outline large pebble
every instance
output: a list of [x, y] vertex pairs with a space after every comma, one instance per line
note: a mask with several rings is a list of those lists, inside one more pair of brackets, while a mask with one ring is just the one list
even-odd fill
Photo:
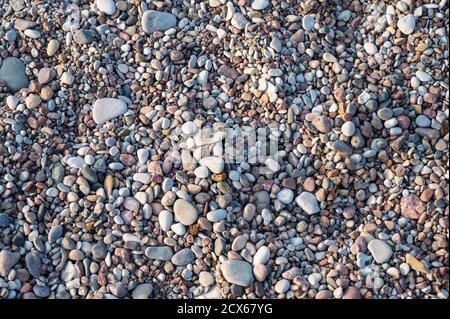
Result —
[[108, 15], [112, 15], [114, 14], [116, 10], [116, 6], [114, 1], [112, 0], [97, 0], [96, 3], [97, 8], [102, 12]]
[[258, 11], [266, 9], [269, 5], [270, 4], [269, 0], [253, 0], [252, 5], [251, 5], [254, 10], [258, 10]]
[[175, 253], [171, 259], [172, 263], [177, 266], [183, 266], [189, 264], [193, 262], [195, 258], [194, 254], [190, 248], [185, 248], [179, 251], [180, 252]]
[[145, 11], [142, 17], [142, 27], [144, 31], [148, 34], [150, 34], [156, 31], [161, 31], [163, 32], [167, 30], [176, 26], [177, 20], [175, 16], [171, 13], [152, 10], [147, 10], [149, 11]]
[[187, 201], [183, 199], [177, 199], [174, 204], [173, 211], [174, 209], [175, 216], [178, 221], [184, 225], [188, 226], [189, 225], [194, 224], [197, 220], [198, 215], [197, 208]]
[[374, 239], [369, 242], [369, 243], [367, 247], [368, 249], [371, 253], [376, 262], [380, 264], [388, 262], [393, 254], [392, 249], [386, 242], [378, 239]]
[[414, 15], [413, 14], [409, 14], [400, 18], [398, 21], [397, 26], [402, 33], [406, 35], [407, 35], [411, 34], [414, 30], [415, 29], [416, 19]]
[[25, 66], [23, 62], [19, 59], [15, 57], [8, 57], [2, 62], [0, 69], [0, 80], [5, 81], [6, 85], [11, 91], [15, 92], [19, 90], [28, 86], [28, 79], [25, 73]]
[[298, 206], [302, 208], [302, 210], [306, 212], [308, 215], [312, 215], [320, 212], [320, 208], [318, 204], [316, 196], [314, 194], [307, 192], [302, 192], [295, 200]]
[[153, 285], [150, 283], [144, 283], [146, 284], [141, 284], [136, 287], [133, 291], [132, 294], [132, 298], [135, 299], [148, 299], [151, 294], [153, 291]]
[[98, 124], [102, 124], [123, 114], [127, 111], [127, 104], [123, 101], [119, 99], [113, 98], [103, 98], [98, 100], [94, 103], [92, 112], [93, 120]]
[[153, 259], [165, 261], [171, 260], [174, 254], [171, 248], [167, 246], [150, 246], [152, 247], [147, 247], [145, 251], [145, 254], [148, 258]]
[[235, 284], [240, 286], [247, 287], [251, 285], [254, 280], [252, 270], [252, 266], [248, 263], [244, 261], [234, 260], [225, 260], [221, 265], [221, 270], [224, 277], [229, 283]]
[[18, 262], [20, 258], [20, 254], [16, 252], [11, 252], [7, 250], [4, 250], [0, 251], [0, 276], [5, 277], [7, 276], [14, 265]]
[[253, 264], [254, 266], [260, 264], [266, 264], [268, 261], [270, 257], [270, 251], [268, 247], [266, 246], [261, 246], [257, 251], [253, 257]]
[[202, 158], [199, 160], [199, 164], [208, 168], [211, 172], [215, 174], [219, 174], [223, 172], [224, 168], [224, 161], [223, 159], [218, 157], [209, 156], [207, 157]]

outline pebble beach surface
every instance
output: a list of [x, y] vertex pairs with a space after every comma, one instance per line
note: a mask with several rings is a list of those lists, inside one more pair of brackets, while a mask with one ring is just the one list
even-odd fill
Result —
[[[0, 0], [0, 299], [230, 298], [329, 299], [449, 299], [449, 37], [449, 8], [447, 0], [391, 1], [341, 0], [166, 0], [152, 1], [82, 0], [60, 1]], [[235, 156], [227, 153], [226, 145], [234, 136], [222, 131], [222, 127], [260, 131], [269, 144], [256, 143]], [[254, 156], [271, 144], [277, 151]], [[207, 138], [198, 133], [206, 128], [215, 132]]]

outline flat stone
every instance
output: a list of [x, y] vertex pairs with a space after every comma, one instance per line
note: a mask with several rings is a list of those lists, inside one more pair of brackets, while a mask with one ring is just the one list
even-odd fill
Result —
[[426, 72], [421, 70], [417, 70], [419, 71], [416, 71], [416, 77], [422, 82], [431, 82], [433, 80], [432, 76], [431, 76]]
[[114, 14], [116, 10], [116, 6], [114, 1], [112, 0], [96, 0], [96, 5], [99, 10], [104, 13], [108, 15], [112, 15]]
[[173, 215], [171, 212], [164, 210], [162, 211], [161, 211], [158, 217], [158, 219], [160, 226], [163, 231], [168, 231], [173, 223]]
[[144, 31], [148, 34], [150, 34], [156, 31], [160, 31], [163, 32], [167, 30], [176, 26], [177, 22], [176, 17], [172, 14], [167, 12], [163, 12], [152, 10], [148, 10], [143, 13], [142, 20], [142, 27]]
[[431, 121], [427, 116], [423, 115], [419, 115], [415, 120], [415, 123], [420, 127], [429, 127], [431, 125]]
[[105, 245], [102, 243], [95, 243], [91, 248], [91, 253], [95, 260], [102, 260], [106, 257], [108, 252]]
[[372, 239], [368, 244], [368, 249], [371, 253], [376, 262], [380, 264], [388, 262], [393, 254], [392, 249], [386, 242], [378, 239]]
[[202, 158], [199, 160], [199, 164], [208, 168], [211, 172], [215, 174], [219, 174], [223, 172], [225, 164], [223, 159], [218, 157], [209, 156], [207, 157]]
[[257, 251], [253, 257], [253, 264], [254, 266], [260, 264], [266, 264], [270, 258], [270, 251], [268, 247], [266, 246], [261, 246]]
[[217, 209], [219, 210], [210, 211], [207, 215], [207, 219], [212, 222], [218, 222], [226, 218], [228, 212], [224, 209]]
[[25, 263], [28, 271], [33, 277], [38, 278], [41, 274], [41, 266], [40, 253], [36, 250], [31, 250], [25, 257]]
[[63, 231], [63, 227], [61, 225], [57, 225], [53, 227], [52, 227], [49, 232], [48, 235], [48, 239], [49, 243], [52, 243], [57, 241], [62, 235]]
[[206, 271], [202, 271], [199, 275], [199, 282], [202, 287], [208, 287], [214, 284], [215, 283], [215, 279], [213, 275], [210, 272]]
[[378, 49], [376, 45], [370, 42], [366, 42], [365, 44], [364, 42], [364, 48], [367, 54], [372, 55], [373, 55], [378, 52]]
[[218, 74], [234, 80], [235, 80], [239, 77], [239, 73], [233, 68], [229, 67], [231, 66], [225, 65], [224, 64], [220, 66], [217, 72]]
[[252, 7], [252, 9], [259, 11], [266, 9], [269, 5], [270, 4], [269, 0], [253, 0], [251, 5]]
[[271, 158], [267, 158], [264, 163], [269, 170], [273, 173], [274, 173], [278, 172], [281, 168], [280, 164], [275, 160]]
[[239, 29], [244, 29], [247, 24], [249, 22], [242, 13], [238, 12], [237, 12], [233, 14], [231, 21], [232, 26], [233, 26]]
[[224, 277], [229, 283], [234, 284], [241, 286], [246, 287], [250, 286], [254, 280], [252, 270], [252, 266], [248, 263], [244, 261], [234, 260], [225, 260], [220, 266], [222, 273]]
[[115, 282], [117, 283], [110, 284], [109, 287], [110, 290], [113, 295], [119, 298], [122, 298], [126, 296], [128, 291], [128, 289], [126, 285], [122, 282]]
[[307, 15], [303, 17], [302, 21], [302, 25], [303, 29], [307, 32], [309, 32], [314, 28], [315, 20], [313, 16], [311, 15]]
[[331, 144], [331, 148], [336, 151], [342, 154], [347, 156], [352, 154], [353, 151], [351, 147], [344, 142], [340, 140], [337, 140]]
[[10, 271], [19, 260], [20, 258], [20, 254], [16, 252], [11, 252], [6, 250], [2, 250], [1, 252], [0, 250], [0, 276], [3, 277], [7, 277]]
[[177, 266], [183, 266], [189, 264], [193, 262], [195, 258], [194, 254], [190, 248], [185, 248], [175, 253], [171, 259], [172, 263]]
[[407, 35], [411, 34], [414, 30], [415, 29], [416, 19], [414, 15], [413, 14], [409, 14], [409, 15], [404, 16], [398, 20], [397, 26], [402, 33], [406, 35]]
[[120, 116], [126, 112], [128, 108], [125, 102], [119, 99], [113, 98], [103, 98], [97, 100], [94, 104], [92, 113], [93, 119], [96, 123], [101, 125], [110, 120]]
[[294, 199], [294, 192], [290, 189], [284, 189], [277, 193], [277, 199], [281, 202], [285, 204], [291, 204]]
[[410, 219], [416, 220], [419, 219], [421, 214], [417, 210], [417, 208], [421, 205], [421, 201], [419, 197], [417, 195], [413, 194], [409, 194], [408, 196], [402, 198], [400, 202], [401, 215]]
[[242, 235], [240, 235], [235, 238], [232, 243], [231, 248], [234, 251], [240, 251], [245, 248], [246, 244], [248, 241], [248, 235], [246, 234]]
[[124, 208], [128, 209], [126, 210], [134, 211], [138, 210], [140, 206], [140, 204], [135, 198], [131, 197], [126, 197], [123, 203]]
[[145, 254], [148, 258], [153, 259], [165, 261], [171, 260], [174, 254], [171, 248], [167, 246], [150, 246], [152, 247], [147, 247], [145, 251]]
[[80, 169], [84, 167], [85, 163], [83, 158], [79, 156], [72, 156], [74, 157], [70, 157], [67, 161], [67, 163], [71, 168], [75, 168]]
[[324, 53], [322, 57], [325, 62], [332, 63], [337, 62], [337, 60], [335, 56], [327, 52], [325, 53]]
[[302, 192], [295, 200], [298, 206], [302, 208], [302, 210], [306, 212], [308, 215], [312, 215], [320, 212], [320, 208], [318, 204], [316, 196], [314, 194], [307, 192]]
[[8, 227], [10, 219], [9, 218], [8, 214], [4, 213], [0, 213], [0, 228], [4, 228]]
[[133, 291], [132, 294], [132, 298], [135, 299], [148, 299], [151, 294], [153, 291], [153, 285], [150, 283], [144, 283], [146, 284], [141, 284], [136, 287]]
[[14, 22], [14, 28], [20, 31], [24, 31], [27, 29], [31, 29], [35, 28], [38, 24], [36, 22], [19, 18], [17, 18]]
[[184, 225], [188, 226], [189, 225], [193, 224], [197, 221], [198, 215], [197, 208], [187, 201], [183, 199], [177, 199], [174, 204], [173, 211], [174, 209], [175, 216], [178, 221]]
[[4, 81], [6, 85], [11, 91], [15, 92], [23, 88], [29, 87], [28, 86], [29, 81], [25, 73], [25, 66], [23, 62], [19, 59], [15, 57], [8, 57], [2, 62], [0, 69], [0, 80]]
[[50, 56], [50, 57], [55, 55], [58, 50], [60, 45], [58, 40], [54, 39], [53, 39], [49, 41], [47, 45], [47, 55]]
[[354, 287], [348, 287], [345, 291], [342, 297], [342, 299], [361, 299], [361, 297], [360, 290]]
[[91, 31], [83, 29], [79, 29], [73, 36], [73, 38], [76, 43], [80, 45], [87, 44], [91, 43], [94, 39], [94, 37]]
[[330, 132], [332, 127], [332, 124], [330, 120], [325, 116], [318, 116], [314, 118], [313, 117], [312, 123], [317, 130], [321, 133], [323, 133], [325, 134]]

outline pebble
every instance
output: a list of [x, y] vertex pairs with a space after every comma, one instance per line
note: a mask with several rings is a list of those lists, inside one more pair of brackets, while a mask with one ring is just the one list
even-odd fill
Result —
[[54, 56], [58, 50], [60, 46], [59, 41], [55, 39], [52, 39], [48, 42], [47, 47], [47, 55], [50, 57]]
[[314, 194], [307, 192], [303, 192], [298, 196], [296, 197], [295, 201], [299, 207], [309, 215], [311, 215], [316, 214], [320, 212], [320, 208], [318, 204], [316, 196]]
[[222, 263], [220, 268], [224, 277], [229, 283], [238, 285], [243, 287], [247, 287], [251, 285], [254, 280], [252, 272], [252, 268], [250, 264], [244, 261], [234, 260], [226, 260]]
[[268, 261], [270, 257], [270, 251], [268, 247], [266, 246], [261, 246], [256, 252], [254, 256], [253, 257], [253, 265], [255, 266], [259, 264], [266, 264]]
[[171, 260], [174, 254], [171, 248], [166, 246], [153, 246], [151, 247], [147, 247], [145, 251], [145, 254], [148, 258], [153, 259], [166, 261]]
[[211, 172], [215, 174], [219, 174], [223, 172], [225, 163], [223, 159], [218, 157], [208, 156], [200, 159], [199, 162], [200, 165], [208, 168]]
[[348, 137], [352, 137], [355, 134], [356, 130], [355, 126], [353, 122], [348, 121], [343, 124], [341, 129], [342, 133], [343, 134]]
[[266, 9], [269, 5], [270, 4], [269, 0], [253, 0], [251, 5], [254, 10], [256, 10], [260, 11]]
[[183, 199], [177, 199], [174, 204], [173, 208], [176, 220], [177, 220], [184, 225], [188, 226], [189, 225], [193, 224], [197, 221], [198, 215], [197, 209], [192, 204], [187, 201]]
[[430, 119], [424, 115], [419, 115], [416, 119], [415, 121], [418, 126], [421, 127], [430, 127], [431, 123]]
[[364, 42], [364, 48], [367, 54], [372, 55], [373, 55], [378, 52], [378, 49], [376, 45], [370, 42], [366, 42], [365, 44]]
[[14, 253], [6, 250], [1, 250], [0, 253], [0, 276], [5, 277], [9, 274], [10, 270], [17, 264], [20, 258], [20, 254], [15, 252]]
[[150, 34], [156, 31], [161, 31], [163, 32], [167, 30], [176, 26], [177, 22], [176, 17], [172, 14], [167, 12], [163, 12], [154, 10], [148, 10], [143, 13], [142, 20], [142, 27], [145, 33]]
[[80, 45], [88, 44], [92, 42], [94, 39], [94, 37], [91, 31], [83, 29], [81, 29], [74, 33], [73, 38], [76, 43]]
[[314, 27], [315, 21], [314, 17], [311, 15], [305, 15], [302, 19], [302, 23], [303, 29], [307, 32], [311, 31]]
[[420, 70], [419, 70], [417, 71], [416, 72], [416, 77], [422, 82], [431, 82], [433, 79], [429, 74], [424, 71]]
[[23, 88], [27, 88], [29, 83], [28, 78], [25, 73], [25, 66], [23, 62], [19, 59], [15, 57], [8, 57], [2, 62], [0, 69], [0, 80], [5, 82], [7, 87], [12, 91], [15, 92]]
[[292, 190], [288, 189], [282, 189], [277, 195], [277, 199], [281, 202], [285, 204], [289, 204], [293, 202], [294, 198], [294, 193]]
[[195, 258], [195, 256], [191, 249], [187, 248], [185, 248], [176, 253], [175, 253], [171, 259], [172, 263], [177, 266], [183, 266], [189, 264], [193, 262]]
[[278, 172], [281, 168], [280, 164], [275, 160], [270, 158], [268, 158], [264, 163], [269, 170], [274, 173]]
[[149, 283], [144, 283], [146, 284], [141, 284], [139, 285], [135, 288], [134, 289], [132, 293], [132, 298], [135, 299], [149, 299], [149, 298], [153, 291], [153, 285]]
[[285, 293], [289, 290], [290, 286], [290, 284], [288, 280], [286, 279], [282, 279], [276, 283], [275, 286], [275, 291], [280, 294], [284, 294]]
[[116, 118], [124, 114], [127, 110], [127, 106], [125, 102], [119, 99], [113, 98], [103, 98], [95, 101], [93, 105], [92, 112], [92, 117], [96, 124], [100, 124], [101, 125], [112, 119]]
[[207, 215], [207, 219], [212, 222], [218, 222], [226, 218], [228, 212], [224, 209], [217, 209], [219, 210], [210, 211]]
[[158, 217], [158, 219], [160, 226], [163, 231], [168, 231], [172, 225], [173, 223], [173, 214], [168, 211], [161, 211]]
[[5, 213], [0, 213], [0, 228], [4, 228], [8, 227], [9, 223], [9, 216]]
[[212, 286], [215, 282], [215, 278], [214, 277], [210, 272], [206, 271], [203, 271], [199, 273], [199, 282], [202, 287], [208, 287]]
[[416, 23], [416, 19], [414, 15], [413, 14], [409, 14], [402, 17], [398, 20], [397, 26], [398, 28], [403, 34], [408, 35], [414, 32], [415, 27]]
[[373, 257], [376, 262], [380, 264], [385, 263], [389, 261], [393, 253], [391, 247], [385, 242], [381, 240], [377, 239], [374, 239], [369, 242], [367, 246]]
[[52, 243], [59, 239], [62, 235], [63, 231], [63, 227], [61, 225], [57, 225], [53, 227], [49, 230], [48, 239], [49, 243]]
[[114, 14], [116, 10], [116, 6], [114, 0], [96, 0], [96, 5], [99, 10], [104, 13], [108, 15], [112, 15]]

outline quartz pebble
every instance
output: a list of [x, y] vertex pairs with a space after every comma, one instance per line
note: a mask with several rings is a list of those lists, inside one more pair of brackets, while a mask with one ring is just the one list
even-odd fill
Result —
[[127, 107], [126, 103], [121, 100], [112, 98], [104, 98], [98, 100], [94, 103], [92, 112], [92, 116], [94, 120], [97, 124], [102, 124], [123, 114], [127, 111]]

